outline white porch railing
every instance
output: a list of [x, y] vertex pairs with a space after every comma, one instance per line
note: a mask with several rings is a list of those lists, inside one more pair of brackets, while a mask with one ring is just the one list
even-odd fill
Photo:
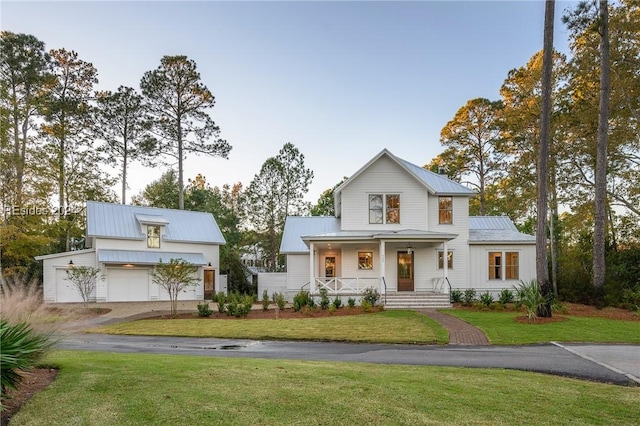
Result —
[[317, 292], [323, 288], [327, 290], [329, 295], [355, 295], [363, 293], [366, 288], [372, 287], [382, 293], [384, 292], [380, 285], [380, 278], [357, 278], [337, 277], [333, 278], [317, 277], [315, 279], [315, 291]]

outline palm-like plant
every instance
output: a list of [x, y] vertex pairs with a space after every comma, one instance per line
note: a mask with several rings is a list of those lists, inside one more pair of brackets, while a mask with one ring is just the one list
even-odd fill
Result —
[[8, 389], [16, 389], [22, 378], [21, 373], [26, 370], [35, 366], [45, 353], [51, 346], [53, 342], [48, 334], [41, 334], [36, 332], [26, 323], [9, 324], [6, 320], [2, 319], [0, 323], [0, 395], [3, 399], [7, 397], [6, 393]]

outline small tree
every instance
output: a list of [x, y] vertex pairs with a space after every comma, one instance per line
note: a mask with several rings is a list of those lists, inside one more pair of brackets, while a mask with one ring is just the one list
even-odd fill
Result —
[[72, 286], [79, 292], [83, 300], [84, 306], [86, 308], [92, 294], [95, 294], [97, 280], [101, 278], [99, 275], [101, 269], [88, 266], [75, 266], [66, 270], [67, 279], [66, 280], [71, 282]]
[[182, 259], [177, 259], [171, 258], [168, 263], [163, 263], [161, 259], [151, 274], [153, 282], [166, 291], [169, 295], [171, 303], [171, 316], [175, 319], [177, 312], [177, 299], [180, 292], [185, 291], [188, 287], [197, 285], [199, 280], [193, 275], [197, 272], [198, 267]]

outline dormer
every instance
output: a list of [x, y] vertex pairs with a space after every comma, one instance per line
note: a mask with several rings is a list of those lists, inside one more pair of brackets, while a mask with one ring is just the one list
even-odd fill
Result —
[[135, 216], [141, 228], [142, 235], [146, 235], [147, 248], [160, 248], [161, 242], [161, 237], [164, 233], [164, 227], [170, 223], [165, 217], [158, 215], [140, 214], [136, 213]]

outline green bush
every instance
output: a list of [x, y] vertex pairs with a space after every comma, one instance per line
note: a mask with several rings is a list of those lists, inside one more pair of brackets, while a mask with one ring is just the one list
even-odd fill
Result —
[[0, 340], [1, 344], [0, 359], [0, 399], [4, 400], [7, 396], [6, 393], [8, 389], [16, 389], [20, 384], [22, 377], [21, 372], [25, 371], [35, 366], [51, 346], [53, 342], [49, 335], [37, 333], [26, 323], [9, 324], [4, 318], [0, 322]]
[[262, 306], [264, 311], [268, 310], [269, 308], [270, 300], [268, 295], [268, 291], [266, 289], [263, 291], [262, 298]]
[[319, 303], [322, 310], [324, 310], [328, 309], [328, 308], [331, 303], [331, 302], [328, 296], [328, 291], [327, 289], [323, 287], [322, 289], [321, 287], [319, 291], [320, 295], [320, 303]]
[[372, 309], [372, 307], [371, 303], [363, 298], [361, 301], [361, 306], [364, 312], [370, 312]]
[[283, 310], [285, 308], [286, 304], [286, 299], [283, 293], [275, 292], [272, 295], [272, 299], [277, 306], [279, 310]]
[[225, 307], [227, 299], [227, 295], [223, 292], [222, 291], [217, 294], [216, 301], [218, 305], [218, 312], [220, 313], [224, 313], [225, 311]]
[[352, 308], [355, 307], [356, 303], [356, 302], [355, 298], [351, 297], [349, 297], [347, 301], [347, 303], [348, 307]]
[[377, 289], [372, 288], [374, 287], [369, 287], [364, 290], [362, 297], [363, 301], [367, 301], [371, 308], [372, 307], [376, 306], [376, 304], [380, 298], [380, 294]]
[[502, 290], [499, 296], [499, 303], [504, 306], [505, 305], [514, 301], [514, 296], [513, 292], [509, 289], [502, 289]]
[[251, 295], [241, 295], [237, 293], [232, 293], [228, 298], [228, 300], [225, 306], [225, 310], [229, 316], [233, 316], [237, 318], [247, 316], [251, 310], [255, 298]]
[[197, 308], [199, 317], [210, 317], [213, 312], [209, 307], [209, 303], [198, 303]]
[[521, 280], [517, 290], [520, 303], [525, 306], [527, 313], [528, 320], [533, 320], [537, 317], [539, 308], [547, 302], [541, 293], [537, 281], [534, 279], [527, 282]]
[[487, 307], [488, 307], [493, 303], [494, 299], [490, 292], [489, 291], [485, 291], [487, 292], [481, 294], [480, 299], [481, 304]]
[[336, 296], [333, 301], [332, 304], [335, 308], [335, 309], [339, 309], [342, 305], [342, 301], [340, 297], [338, 296]]
[[450, 294], [450, 301], [453, 303], [458, 303], [462, 302], [462, 300], [463, 294], [461, 290], [457, 289], [453, 289]]
[[294, 296], [293, 301], [293, 311], [297, 312], [308, 306], [312, 306], [313, 300], [308, 291], [301, 290]]
[[475, 301], [477, 300], [476, 296], [477, 294], [475, 289], [471, 288], [464, 290], [463, 303], [466, 306], [472, 306]]

